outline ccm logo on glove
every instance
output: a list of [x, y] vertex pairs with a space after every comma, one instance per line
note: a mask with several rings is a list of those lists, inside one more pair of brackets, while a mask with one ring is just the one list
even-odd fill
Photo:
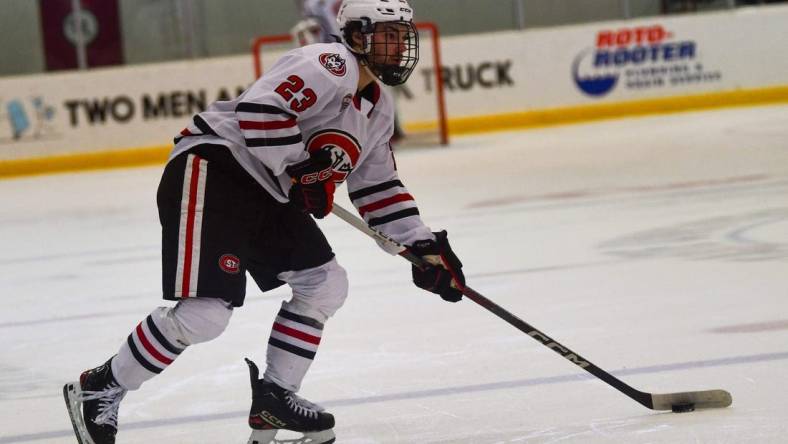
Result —
[[326, 181], [332, 177], [333, 171], [330, 166], [322, 171], [306, 174], [298, 178], [299, 182], [303, 185], [308, 185], [320, 182]]

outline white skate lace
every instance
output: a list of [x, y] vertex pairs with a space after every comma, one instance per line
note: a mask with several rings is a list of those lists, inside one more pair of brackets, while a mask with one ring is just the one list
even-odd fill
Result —
[[99, 412], [94, 421], [98, 425], [110, 425], [117, 429], [117, 421], [119, 405], [128, 391], [115, 383], [111, 383], [102, 390], [98, 391], [83, 391], [80, 401], [99, 400], [98, 410]]
[[287, 392], [285, 399], [289, 407], [295, 411], [299, 415], [314, 419], [317, 419], [318, 413], [324, 411], [323, 407], [298, 396], [291, 392]]

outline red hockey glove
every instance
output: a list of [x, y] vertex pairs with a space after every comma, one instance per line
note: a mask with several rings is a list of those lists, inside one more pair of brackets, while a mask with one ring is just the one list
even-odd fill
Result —
[[301, 162], [288, 166], [285, 171], [292, 177], [292, 185], [288, 194], [290, 202], [297, 206], [305, 213], [311, 213], [314, 217], [321, 219], [331, 212], [333, 205], [333, 198], [335, 190], [335, 184], [332, 179], [332, 157], [329, 151], [320, 151], [315, 153], [309, 158]]
[[457, 302], [462, 298], [462, 290], [465, 284], [465, 278], [462, 272], [462, 264], [450, 247], [447, 237], [446, 230], [434, 233], [436, 240], [426, 240], [416, 241], [408, 250], [425, 260], [429, 265], [422, 268], [412, 265], [412, 274], [414, 283], [418, 287], [439, 295], [446, 301]]

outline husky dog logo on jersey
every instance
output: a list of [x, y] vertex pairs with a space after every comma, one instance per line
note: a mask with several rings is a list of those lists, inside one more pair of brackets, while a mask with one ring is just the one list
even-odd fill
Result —
[[346, 66], [345, 60], [338, 54], [334, 53], [324, 53], [319, 56], [319, 60], [322, 65], [331, 73], [336, 76], [341, 77], [345, 75], [347, 71]]
[[309, 139], [306, 144], [307, 149], [311, 154], [321, 150], [327, 150], [332, 154], [333, 166], [332, 164], [334, 182], [339, 183], [343, 182], [353, 170], [357, 164], [361, 153], [361, 148], [357, 140], [350, 134], [340, 130], [330, 129], [315, 132]]

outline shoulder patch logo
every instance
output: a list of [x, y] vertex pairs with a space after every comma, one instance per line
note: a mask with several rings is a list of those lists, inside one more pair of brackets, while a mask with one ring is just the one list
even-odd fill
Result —
[[346, 63], [344, 59], [338, 54], [334, 53], [324, 53], [319, 56], [319, 60], [322, 65], [332, 74], [336, 76], [341, 77], [345, 75], [347, 71]]

